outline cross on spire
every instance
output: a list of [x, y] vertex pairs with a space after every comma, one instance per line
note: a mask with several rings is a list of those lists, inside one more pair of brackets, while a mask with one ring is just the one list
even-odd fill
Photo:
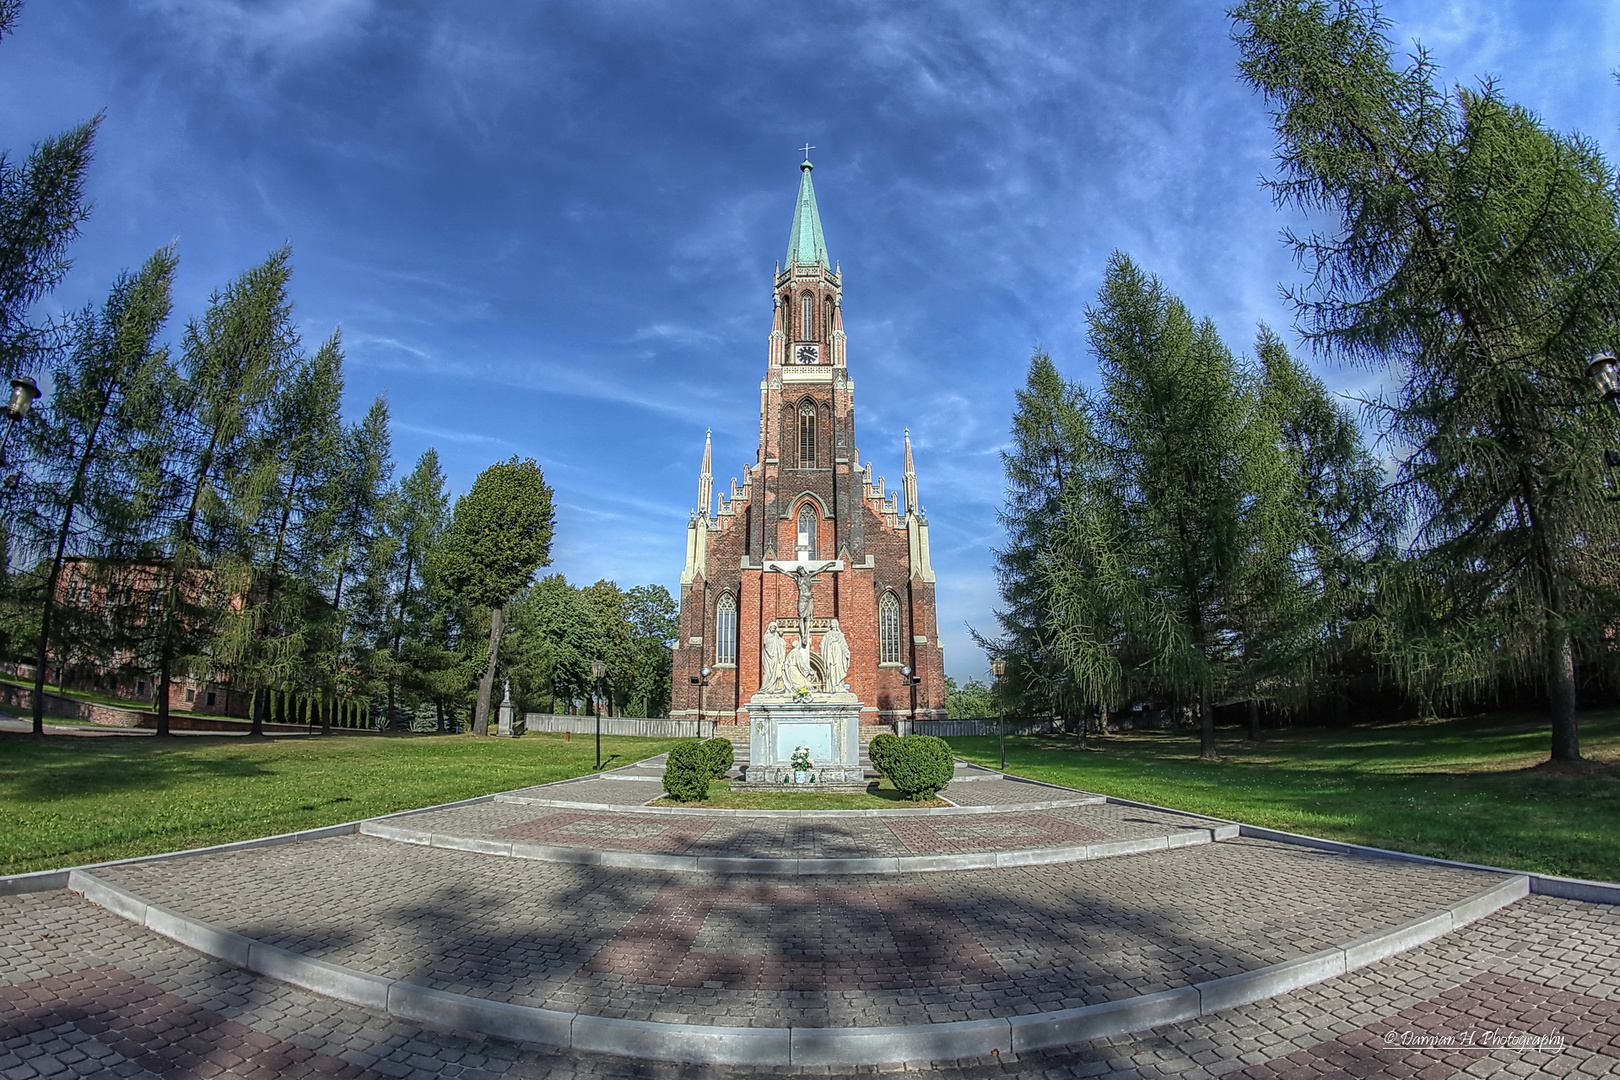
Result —
[[808, 143], [803, 147], [801, 148], [801, 152], [804, 156], [805, 160], [809, 160], [809, 152], [817, 147]]

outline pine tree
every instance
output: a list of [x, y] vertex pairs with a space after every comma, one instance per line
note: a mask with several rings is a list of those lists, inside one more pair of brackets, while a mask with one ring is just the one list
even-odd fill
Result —
[[[1446, 94], [1421, 50], [1409, 67], [1394, 67], [1386, 23], [1370, 4], [1350, 1], [1250, 0], [1234, 9], [1243, 77], [1272, 104], [1282, 176], [1272, 186], [1278, 201], [1330, 216], [1330, 228], [1293, 241], [1312, 283], [1295, 296], [1306, 332], [1322, 348], [1392, 372], [1400, 384], [1383, 407], [1387, 435], [1411, 448], [1398, 482], [1416, 515], [1426, 580], [1447, 597], [1437, 605], [1427, 584], [1413, 603], [1430, 611], [1446, 610], [1448, 682], [1480, 684], [1530, 675], [1546, 687], [1553, 760], [1579, 760], [1574, 664], [1581, 645], [1593, 661], [1607, 660], [1600, 633], [1615, 609], [1602, 569], [1616, 538], [1614, 509], [1604, 499], [1602, 452], [1615, 427], [1583, 382], [1588, 355], [1609, 343], [1620, 300], [1620, 242], [1614, 174], [1595, 147], [1580, 137], [1557, 136], [1492, 85]], [[1417, 659], [1401, 650], [1389, 659], [1409, 676], [1436, 656], [1426, 647]]]
[[1263, 325], [1255, 347], [1262, 371], [1262, 407], [1272, 413], [1296, 488], [1289, 509], [1299, 514], [1293, 526], [1300, 545], [1294, 557], [1301, 576], [1300, 607], [1290, 615], [1293, 652], [1283, 661], [1288, 675], [1284, 686], [1307, 690], [1298, 680], [1321, 684], [1332, 693], [1336, 709], [1342, 710], [1348, 698], [1349, 681], [1357, 670], [1370, 673], [1369, 658], [1358, 658], [1357, 631], [1374, 617], [1375, 568], [1390, 556], [1400, 519], [1398, 507], [1385, 491], [1382, 469], [1366, 449], [1361, 429], [1348, 409], [1333, 399], [1323, 382], [1294, 359], [1278, 337]]
[[[156, 252], [136, 275], [121, 275], [100, 313], [87, 311], [78, 321], [75, 346], [51, 372], [51, 401], [33, 427], [36, 468], [31, 502], [48, 544], [41, 594], [33, 708], [34, 735], [43, 736], [45, 673], [57, 624], [59, 584], [64, 560], [69, 553], [117, 557], [130, 545], [129, 527], [139, 514], [130, 504], [127, 462], [119, 452], [155, 420], [150, 402], [168, 367], [168, 353], [156, 341], [171, 311], [170, 294], [176, 261], [172, 247]], [[103, 613], [112, 606], [114, 581], [103, 574]], [[70, 651], [58, 641], [58, 653]]]
[[[0, 151], [0, 374], [7, 378], [39, 365], [50, 342], [52, 328], [30, 322], [30, 308], [59, 283], [71, 266], [68, 249], [90, 211], [84, 190], [95, 134], [102, 117], [99, 113], [90, 121], [35, 146], [22, 164], [16, 164]], [[21, 10], [20, 0], [0, 0], [0, 40], [10, 33]]]
[[329, 617], [319, 589], [337, 543], [325, 502], [328, 475], [339, 461], [343, 432], [339, 412], [344, 381], [341, 342], [336, 333], [308, 360], [303, 362], [274, 392], [252, 456], [255, 467], [236, 476], [232, 494], [249, 535], [235, 579], [244, 582], [237, 605], [226, 613], [218, 650], [237, 684], [250, 690], [251, 735], [261, 735], [277, 691], [308, 680], [308, 657]]
[[1012, 426], [1012, 450], [1002, 453], [1007, 489], [1000, 517], [1008, 542], [995, 552], [997, 578], [1003, 605], [996, 613], [1002, 631], [996, 640], [978, 639], [985, 648], [1010, 660], [1003, 692], [1020, 701], [1023, 712], [1061, 712], [1070, 683], [1070, 669], [1053, 635], [1051, 586], [1038, 565], [1060, 523], [1064, 490], [1083, 465], [1090, 437], [1083, 399], [1077, 389], [1065, 381], [1046, 352], [1036, 350], [1031, 360], [1024, 389], [1019, 391]]
[[[347, 430], [341, 443], [339, 460], [323, 493], [329, 527], [336, 540], [332, 547], [333, 607], [337, 615], [326, 645], [326, 687], [334, 698], [322, 711], [322, 733], [330, 733], [331, 707], [338, 696], [370, 691], [376, 647], [387, 635], [387, 579], [394, 541], [388, 532], [391, 498], [389, 483], [393, 471], [387, 400], [377, 397], [362, 421]], [[345, 586], [351, 589], [345, 605]]]
[[437, 596], [424, 578], [426, 558], [439, 541], [448, 523], [449, 507], [444, 478], [436, 451], [431, 447], [422, 454], [412, 472], [399, 483], [397, 497], [391, 501], [387, 529], [393, 541], [389, 549], [391, 555], [389, 609], [390, 613], [386, 699], [386, 714], [391, 724], [395, 714], [397, 689], [403, 680], [412, 689], [410, 673], [435, 665], [429, 658], [435, 640], [433, 603]]
[[285, 288], [290, 274], [289, 252], [284, 248], [213, 296], [203, 317], [190, 323], [184, 333], [180, 375], [167, 401], [168, 425], [142, 448], [152, 464], [147, 476], [153, 488], [143, 493], [162, 554], [148, 636], [141, 642], [158, 677], [158, 735], [169, 734], [169, 691], [175, 671], [212, 663], [210, 652], [228, 601], [228, 585], [216, 576], [218, 558], [241, 543], [245, 523], [232, 514], [233, 484], [261, 458], [260, 429], [276, 390], [295, 368], [300, 355]]
[[1159, 692], [1197, 711], [1203, 758], [1215, 757], [1213, 703], [1222, 694], [1253, 688], [1257, 666], [1270, 659], [1263, 626], [1288, 622], [1291, 552], [1290, 478], [1275, 424], [1260, 406], [1258, 389], [1238, 366], [1209, 321], [1196, 322], [1178, 300], [1121, 254], [1112, 258], [1098, 301], [1088, 312], [1090, 339], [1105, 384], [1094, 407], [1094, 444], [1069, 481], [1040, 564], [1051, 595], [1048, 605], [1064, 658], [1091, 700], [1101, 705], [1119, 685]]

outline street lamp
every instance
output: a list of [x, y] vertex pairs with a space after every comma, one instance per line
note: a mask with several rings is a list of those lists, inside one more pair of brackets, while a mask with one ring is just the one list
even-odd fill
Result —
[[903, 684], [908, 687], [909, 701], [909, 713], [907, 718], [902, 722], [905, 726], [905, 730], [899, 734], [912, 734], [912, 723], [915, 718], [916, 706], [916, 693], [915, 688], [921, 681], [920, 677], [913, 675], [912, 670], [908, 665], [900, 668]]
[[995, 694], [998, 710], [998, 734], [1000, 749], [1000, 769], [1004, 774], [1006, 770], [1005, 741], [1005, 722], [1001, 691], [1001, 680], [1006, 670], [1006, 663], [1003, 657], [992, 657], [990, 664], [995, 683]]
[[1593, 355], [1586, 369], [1586, 375], [1596, 381], [1604, 398], [1612, 403], [1620, 399], [1620, 361], [1611, 353], [1604, 352]]
[[601, 749], [601, 706], [602, 684], [605, 672], [605, 662], [601, 660], [593, 660], [591, 665], [594, 679], [594, 691], [593, 698], [595, 717], [596, 771], [600, 771], [602, 766]]
[[[25, 376], [11, 378], [11, 392], [9, 400], [3, 411], [8, 420], [4, 433], [0, 435], [0, 469], [7, 464], [4, 451], [12, 430], [18, 420], [26, 416], [32, 404], [40, 395], [40, 390], [32, 378]], [[7, 477], [7, 486], [15, 486], [18, 476]]]
[[[700, 676], [689, 676], [690, 683], [698, 687], [698, 705], [695, 731], [696, 737], [701, 738], [701, 722], [703, 715], [704, 690], [708, 684], [708, 677], [713, 673], [711, 668], [704, 666], [701, 670]], [[711, 736], [713, 733], [713, 724], [711, 724]]]

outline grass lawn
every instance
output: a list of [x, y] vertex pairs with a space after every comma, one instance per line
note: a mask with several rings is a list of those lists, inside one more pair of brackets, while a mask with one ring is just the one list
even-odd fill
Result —
[[842, 810], [910, 808], [951, 805], [938, 798], [920, 802], [909, 802], [884, 778], [876, 791], [840, 793], [784, 793], [749, 791], [732, 792], [729, 780], [711, 782], [710, 797], [705, 801], [681, 803], [665, 798], [654, 801], [651, 805], [696, 808], [807, 810]]
[[[1091, 740], [1092, 750], [1079, 751], [1072, 736], [1008, 738], [1008, 772], [1105, 794], [1291, 831], [1450, 859], [1601, 880], [1620, 880], [1620, 714], [1606, 710], [1582, 716], [1583, 752], [1591, 761], [1571, 767], [1546, 764], [1550, 736], [1543, 720], [1519, 716], [1492, 715], [1334, 730], [1266, 731], [1260, 744], [1246, 744], [1238, 731], [1221, 730], [1218, 762], [1199, 762], [1197, 732], [1131, 733]], [[995, 737], [949, 738], [958, 756], [993, 768], [999, 763]]]
[[[562, 734], [533, 733], [517, 740], [463, 736], [385, 736], [340, 733], [328, 738], [300, 736], [263, 739], [228, 736], [90, 738], [61, 734], [38, 742], [28, 735], [0, 733], [0, 875], [194, 847], [316, 827], [587, 774], [594, 767], [594, 744], [589, 737], [566, 741]], [[678, 740], [603, 735], [604, 764], [614, 767], [667, 751]]]

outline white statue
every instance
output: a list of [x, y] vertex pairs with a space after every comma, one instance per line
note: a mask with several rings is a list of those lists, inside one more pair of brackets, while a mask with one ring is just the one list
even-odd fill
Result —
[[850, 663], [850, 652], [847, 640], [840, 630], [838, 619], [833, 619], [827, 632], [823, 635], [819, 648], [825, 674], [826, 686], [827, 693], [841, 693]]
[[778, 693], [782, 691], [784, 662], [786, 654], [786, 643], [779, 630], [777, 622], [771, 621], [762, 640], [761, 653], [761, 678], [760, 693]]
[[801, 633], [807, 633], [813, 613], [813, 586], [820, 574], [832, 570], [840, 565], [837, 560], [823, 562], [813, 567], [808, 564], [797, 564], [792, 571], [777, 565], [768, 565], [767, 569], [773, 572], [781, 573], [793, 580], [798, 593], [797, 604]]
[[805, 637], [800, 636], [788, 654], [784, 670], [785, 683], [789, 692], [795, 692], [801, 689], [815, 690], [815, 678], [810, 653]]

